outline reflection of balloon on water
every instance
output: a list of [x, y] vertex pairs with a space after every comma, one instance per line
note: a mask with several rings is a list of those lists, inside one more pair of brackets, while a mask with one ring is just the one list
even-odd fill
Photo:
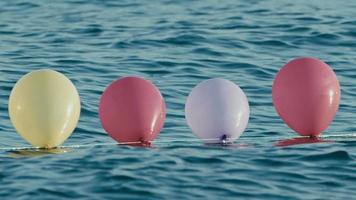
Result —
[[295, 138], [283, 140], [278, 141], [275, 145], [275, 146], [282, 147], [286, 147], [296, 145], [310, 144], [314, 143], [318, 143], [333, 142], [330, 140], [325, 140], [319, 137], [297, 137], [299, 138]]
[[339, 107], [340, 93], [340, 87], [336, 75], [330, 67], [325, 63], [317, 59], [305, 57], [295, 59], [287, 63], [278, 73], [274, 81], [272, 91], [273, 103], [279, 115], [287, 125], [298, 133], [303, 136], [319, 136], [328, 126], [332, 121]]
[[33, 157], [44, 156], [54, 154], [63, 154], [68, 152], [72, 150], [73, 149], [67, 148], [54, 148], [50, 149], [29, 149], [13, 150], [9, 151], [9, 155], [14, 158]]
[[164, 100], [159, 90], [150, 82], [144, 79], [137, 77], [126, 77], [115, 81], [108, 86], [101, 97], [99, 109], [99, 115], [102, 125], [105, 130], [112, 138], [121, 143], [139, 143], [146, 145], [156, 138], [163, 126], [166, 113], [166, 109]]
[[55, 147], [63, 143], [70, 135], [76, 126], [80, 115], [80, 99], [77, 90], [70, 80], [62, 74], [52, 70], [45, 69], [43, 70], [34, 71], [23, 76], [16, 84], [12, 90], [9, 100], [9, 113], [11, 121], [17, 131], [27, 142], [36, 147], [50, 148]]
[[214, 78], [201, 82], [192, 90], [187, 99], [185, 107], [185, 116], [188, 124], [194, 134], [206, 143], [214, 143], [231, 142], [235, 139], [239, 138], [247, 126], [249, 117], [249, 106], [248, 101], [243, 91], [236, 85], [232, 82], [224, 79]]

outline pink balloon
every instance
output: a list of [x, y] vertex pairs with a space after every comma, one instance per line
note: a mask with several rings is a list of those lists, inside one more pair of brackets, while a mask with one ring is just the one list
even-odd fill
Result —
[[145, 145], [148, 144], [156, 138], [164, 124], [166, 109], [164, 100], [159, 90], [150, 82], [144, 79], [137, 77], [126, 77], [115, 81], [108, 86], [101, 97], [99, 109], [99, 116], [102, 125], [106, 132], [115, 140], [121, 143], [131, 143], [140, 142]]
[[314, 58], [305, 57], [295, 59], [287, 63], [278, 73], [274, 81], [272, 89], [273, 103], [278, 114], [287, 125], [298, 133], [303, 136], [319, 136], [329, 125], [332, 121], [339, 107], [340, 93], [340, 88], [338, 79], [332, 69], [324, 62]]

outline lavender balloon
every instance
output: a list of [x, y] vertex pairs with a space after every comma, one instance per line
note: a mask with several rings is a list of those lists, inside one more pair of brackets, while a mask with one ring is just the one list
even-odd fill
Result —
[[239, 138], [247, 126], [249, 118], [249, 104], [246, 96], [240, 87], [228, 80], [217, 78], [206, 80], [200, 83], [192, 90], [187, 99], [185, 107], [185, 116], [188, 124], [195, 135], [206, 143], [229, 143]]

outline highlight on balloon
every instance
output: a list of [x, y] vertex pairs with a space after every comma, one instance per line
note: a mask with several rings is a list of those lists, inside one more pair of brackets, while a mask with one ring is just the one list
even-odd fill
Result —
[[14, 127], [21, 137], [33, 146], [41, 148], [52, 148], [61, 145], [71, 134], [77, 125], [80, 115], [81, 104], [80, 103], [80, 98], [76, 88], [70, 80], [64, 75], [56, 71], [47, 69], [43, 69], [28, 73], [17, 82], [13, 88], [10, 95], [8, 108], [10, 119]]
[[190, 93], [186, 101], [185, 108], [185, 114], [186, 120], [193, 133], [205, 143], [212, 143], [225, 144], [230, 143], [239, 138], [247, 127], [250, 113], [248, 100], [241, 88], [229, 80], [218, 78], [206, 80], [197, 85]]
[[112, 138], [118, 142], [127, 144], [149, 146], [151, 143], [158, 135], [163, 126], [166, 114], [166, 107], [164, 99], [156, 86], [149, 81], [139, 77], [125, 77], [111, 83], [104, 92], [100, 100], [99, 111], [99, 117], [102, 125], [105, 130]]
[[340, 86], [337, 77], [332, 68], [322, 61], [315, 58], [307, 57], [302, 57], [293, 60], [284, 65], [277, 74], [273, 83], [272, 92], [273, 104], [277, 112], [282, 119], [289, 127], [302, 136], [318, 137], [329, 126], [338, 110], [340, 98]]

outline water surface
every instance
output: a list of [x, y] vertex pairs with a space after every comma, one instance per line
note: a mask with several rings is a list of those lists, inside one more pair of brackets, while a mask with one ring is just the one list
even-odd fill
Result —
[[[165, 0], [143, 1], [57, 0], [19, 1], [6, 0], [0, 2], [0, 181], [0, 196], [4, 199], [140, 199], [215, 199], [219, 198], [232, 199], [351, 199], [356, 196], [356, 138], [351, 136], [356, 130], [354, 120], [356, 105], [356, 50], [356, 2], [351, 0], [297, 1], [272, 0], [268, 1], [179, 1]], [[8, 150], [3, 148], [29, 146], [16, 134], [7, 114], [8, 99], [11, 89], [17, 80], [27, 72], [42, 68], [48, 68], [60, 71], [70, 78], [77, 87], [81, 97], [82, 113], [78, 127], [64, 145], [87, 145], [80, 148], [67, 148], [62, 151], [36, 152], [29, 150]], [[331, 142], [315, 143], [285, 147], [275, 147], [278, 141], [292, 138], [296, 136], [281, 120], [274, 110], [271, 98], [271, 86], [275, 74], [284, 63], [297, 56], [312, 56], [325, 60], [335, 71], [340, 81], [342, 92], [340, 109], [334, 121], [324, 135], [347, 135], [343, 137], [330, 137]], [[158, 86], [166, 100], [168, 113], [165, 125], [153, 148], [144, 148], [114, 145], [101, 126], [98, 117], [98, 104], [101, 93], [113, 80], [128, 75], [138, 75], [153, 81]], [[228, 79], [240, 86], [246, 93], [250, 102], [251, 114], [249, 126], [235, 147], [206, 146], [195, 139], [184, 119], [184, 104], [189, 91], [200, 81], [216, 77]], [[108, 144], [96, 146], [91, 144]]]

